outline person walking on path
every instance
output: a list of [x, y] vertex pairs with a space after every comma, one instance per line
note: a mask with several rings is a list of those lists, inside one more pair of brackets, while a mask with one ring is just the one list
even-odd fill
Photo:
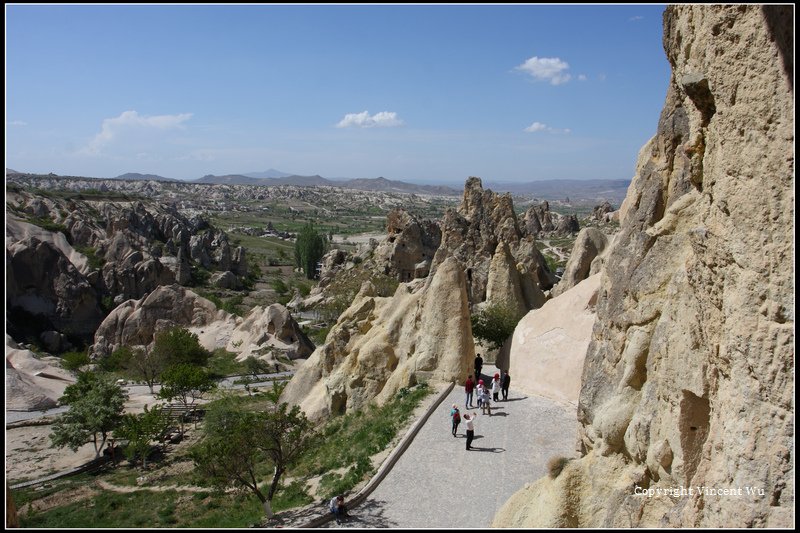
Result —
[[484, 395], [484, 390], [485, 388], [483, 380], [478, 380], [477, 387], [476, 385], [475, 393], [477, 400], [477, 408], [481, 408], [482, 406]]
[[508, 395], [511, 379], [508, 371], [506, 370], [503, 377], [502, 382], [502, 391], [503, 401], [507, 401]]
[[499, 397], [501, 385], [499, 373], [495, 373], [492, 382], [491, 386], [492, 398], [495, 402], [499, 401]]
[[461, 416], [458, 408], [456, 404], [453, 404], [450, 415], [452, 422], [452, 434], [455, 438], [457, 435], [457, 428], [461, 421]]
[[482, 390], [482, 403], [481, 401], [482, 414], [487, 414], [487, 410], [489, 416], [491, 416], [491, 412], [490, 393], [488, 388], [484, 386]]
[[466, 425], [466, 450], [471, 450], [472, 448], [471, 444], [474, 439], [474, 421], [477, 415], [477, 412], [468, 412], [464, 414], [464, 418]]
[[477, 354], [477, 355], [474, 361], [475, 375], [475, 379], [478, 381], [482, 380], [481, 379], [481, 372], [483, 364], [483, 360], [480, 354]]
[[473, 393], [475, 386], [475, 384], [472, 379], [472, 375], [469, 375], [465, 383], [465, 390], [466, 396], [465, 405], [465, 409], [472, 407]]

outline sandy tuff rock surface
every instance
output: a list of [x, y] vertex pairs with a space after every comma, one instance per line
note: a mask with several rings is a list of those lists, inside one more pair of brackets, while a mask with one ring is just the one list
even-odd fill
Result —
[[512, 340], [509, 358], [509, 373], [514, 387], [527, 393], [577, 405], [581, 384], [581, 375], [596, 316], [595, 305], [600, 284], [600, 274], [596, 274], [558, 297], [547, 301], [543, 307], [529, 312], [516, 327]]
[[[793, 11], [792, 6], [669, 6], [664, 13], [664, 44], [673, 72], [656, 136], [640, 151], [637, 172], [622, 208], [621, 229], [604, 270], [597, 306], [598, 316], [584, 367], [579, 404], [583, 457], [570, 463], [556, 480], [544, 478], [514, 496], [495, 517], [494, 526], [663, 527], [791, 527], [794, 521], [794, 305], [793, 234], [794, 230]], [[693, 489], [693, 493], [641, 495], [642, 489]]]
[[455, 258], [449, 258], [441, 264], [435, 275], [406, 284], [400, 284], [394, 296], [389, 298], [376, 297], [372, 286], [367, 282], [351, 305], [341, 316], [329, 334], [324, 345], [318, 348], [297, 372], [285, 389], [282, 400], [299, 406], [312, 418], [360, 409], [373, 399], [380, 403], [389, 399], [401, 388], [416, 384], [419, 380], [449, 381], [463, 378], [475, 356], [472, 338], [463, 266]]

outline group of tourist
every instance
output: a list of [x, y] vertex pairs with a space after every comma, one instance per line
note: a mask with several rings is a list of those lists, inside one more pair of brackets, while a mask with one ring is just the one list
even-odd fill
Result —
[[[503, 401], [507, 401], [511, 378], [507, 369], [503, 374], [502, 380], [499, 373], [495, 373], [489, 385], [485, 384], [481, 372], [483, 365], [483, 359], [478, 353], [474, 362], [476, 384], [471, 374], [467, 377], [464, 388], [466, 394], [465, 409], [473, 408], [473, 397], [476, 397], [477, 408], [482, 409], [482, 413], [491, 416], [491, 401], [498, 402], [501, 392]], [[466, 450], [471, 450], [474, 437], [474, 420], [477, 415], [477, 411], [473, 413], [466, 412], [463, 416], [466, 426]], [[452, 435], [456, 436], [458, 426], [461, 422], [462, 416], [456, 404], [453, 404], [450, 414], [452, 422]]]

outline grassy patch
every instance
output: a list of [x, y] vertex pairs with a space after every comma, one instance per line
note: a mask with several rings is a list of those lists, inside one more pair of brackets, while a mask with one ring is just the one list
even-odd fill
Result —
[[[147, 484], [155, 486], [204, 485], [192, 469], [182, 464], [187, 461], [186, 450], [178, 449], [173, 456], [152, 464], [146, 472], [121, 465], [96, 475], [85, 474], [56, 481], [44, 490], [24, 489], [13, 492], [18, 508], [36, 501], [49, 503], [40, 510], [20, 512], [21, 526], [31, 528], [176, 528], [243, 528], [263, 521], [263, 506], [249, 491], [236, 493], [178, 491], [171, 489], [156, 492], [142, 488], [131, 492], [118, 492], [99, 489], [95, 482], [98, 476], [114, 485], [136, 487], [136, 478], [144, 474], [152, 480]], [[362, 411], [335, 418], [320, 429], [324, 436], [320, 445], [305, 457], [286, 475], [294, 480], [280, 489], [272, 503], [275, 512], [308, 504], [314, 500], [304, 489], [308, 477], [326, 474], [321, 481], [322, 492], [327, 496], [348, 491], [374, 472], [369, 457], [387, 447], [401, 427], [407, 423], [418, 404], [430, 391], [426, 385], [402, 390], [383, 407], [370, 406]], [[262, 395], [236, 397], [242, 409], [260, 409], [269, 401]], [[262, 483], [271, 480], [271, 466], [265, 463], [258, 468], [257, 477]]]
[[49, 219], [42, 217], [33, 217], [27, 220], [30, 223], [36, 225], [46, 230], [53, 232], [60, 232], [64, 234], [67, 238], [68, 242], [71, 242], [71, 237], [67, 228], [62, 224], [57, 223]]
[[235, 360], [236, 354], [228, 351], [222, 348], [218, 348], [213, 352], [211, 357], [208, 362], [208, 368], [212, 375], [219, 377], [246, 374], [248, 371], [245, 364]]
[[[371, 405], [363, 410], [333, 419], [321, 429], [322, 433], [321, 445], [302, 459], [291, 472], [293, 476], [314, 476], [328, 473], [321, 481], [322, 489], [331, 495], [348, 491], [371, 473], [370, 457], [386, 448], [400, 429], [410, 418], [418, 404], [431, 391], [425, 384], [409, 389], [402, 389], [393, 400], [380, 407]], [[348, 471], [345, 475], [328, 474], [329, 472], [347, 467]]]
[[102, 256], [98, 256], [96, 248], [85, 246], [76, 246], [75, 249], [80, 253], [87, 257], [88, 265], [92, 270], [100, 270], [104, 265], [106, 261]]

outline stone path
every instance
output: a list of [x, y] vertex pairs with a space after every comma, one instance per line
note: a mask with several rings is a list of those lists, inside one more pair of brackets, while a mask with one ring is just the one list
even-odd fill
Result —
[[[545, 475], [547, 459], [557, 455], [573, 457], [577, 432], [575, 408], [538, 397], [527, 396], [511, 389], [508, 402], [493, 402], [492, 416], [478, 414], [475, 424], [475, 438], [472, 451], [465, 451], [465, 421], [459, 427], [458, 438], [451, 435], [449, 413], [454, 402], [464, 414], [463, 386], [457, 386], [432, 415], [408, 449], [385, 479], [363, 504], [352, 510], [352, 518], [341, 526], [329, 521], [327, 527], [456, 528], [489, 527], [496, 512], [512, 494], [525, 485]], [[495, 374], [496, 368], [486, 365], [483, 376]]]

